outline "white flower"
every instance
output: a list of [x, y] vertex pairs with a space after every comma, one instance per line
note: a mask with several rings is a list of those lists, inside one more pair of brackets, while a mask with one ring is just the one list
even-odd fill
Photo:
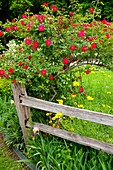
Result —
[[12, 106], [14, 104], [14, 100], [12, 100], [10, 102]]

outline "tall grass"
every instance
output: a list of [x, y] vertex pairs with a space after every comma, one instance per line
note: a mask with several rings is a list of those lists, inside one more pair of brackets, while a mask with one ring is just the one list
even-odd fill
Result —
[[41, 133], [41, 135], [36, 137], [35, 141], [31, 141], [29, 142], [27, 155], [29, 159], [33, 159], [32, 160], [36, 165], [37, 168], [48, 170], [112, 170], [113, 168], [113, 156], [103, 152], [99, 151], [71, 142], [55, 137], [45, 134]]

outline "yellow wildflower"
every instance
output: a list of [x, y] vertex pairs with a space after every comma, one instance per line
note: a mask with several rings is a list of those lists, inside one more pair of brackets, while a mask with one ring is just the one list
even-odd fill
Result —
[[73, 116], [69, 116], [69, 117], [72, 121], [73, 117]]
[[51, 118], [53, 119], [51, 120], [56, 120], [58, 118], [55, 116]]
[[46, 116], [49, 116], [53, 113], [46, 113]]
[[61, 99], [57, 99], [57, 101], [59, 104], [63, 104], [63, 100]]
[[74, 128], [72, 127], [68, 129], [71, 131], [74, 131]]
[[80, 86], [80, 83], [76, 81], [74, 81], [73, 84], [73, 86]]
[[107, 107], [107, 108], [111, 108], [108, 104]]
[[55, 127], [56, 125], [57, 124], [53, 124], [52, 127]]
[[56, 128], [59, 128], [59, 125], [57, 125]]
[[102, 104], [103, 107], [105, 107], [105, 104]]
[[90, 100], [91, 101], [95, 99], [90, 96], [87, 96], [87, 100]]
[[50, 119], [49, 124], [52, 124], [52, 120], [51, 121]]
[[83, 104], [81, 104], [77, 106], [80, 108], [84, 108]]
[[107, 94], [111, 94], [111, 92], [107, 92]]
[[57, 112], [59, 113], [56, 113], [55, 117], [57, 118], [61, 118], [63, 116], [62, 112]]

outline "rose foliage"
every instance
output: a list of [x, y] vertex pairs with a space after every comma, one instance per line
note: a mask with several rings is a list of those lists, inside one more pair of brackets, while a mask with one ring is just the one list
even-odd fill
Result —
[[[96, 9], [92, 8], [88, 9], [84, 17], [79, 14], [75, 12], [69, 12], [69, 14], [64, 11], [60, 11], [55, 5], [49, 6], [43, 6], [45, 11], [38, 14], [32, 14], [29, 12], [24, 13], [21, 18], [16, 18], [11, 21], [7, 21], [2, 27], [0, 31], [0, 38], [6, 37], [9, 39], [9, 43], [7, 43], [7, 50], [3, 51], [0, 57], [0, 76], [9, 79], [11, 79], [13, 83], [20, 83], [28, 87], [32, 91], [37, 92], [37, 97], [45, 97], [49, 99], [53, 97], [55, 93], [59, 94], [64, 92], [61, 91], [66, 91], [72, 89], [73, 82], [69, 79], [70, 74], [72, 78], [76, 71], [72, 71], [74, 67], [78, 67], [82, 65], [92, 64], [104, 66], [111, 69], [113, 68], [112, 60], [113, 62], [113, 23], [106, 20], [100, 20], [96, 21], [95, 17], [97, 14]], [[83, 88], [79, 89], [79, 92], [84, 92]], [[87, 71], [89, 75], [89, 70], [87, 70]]]

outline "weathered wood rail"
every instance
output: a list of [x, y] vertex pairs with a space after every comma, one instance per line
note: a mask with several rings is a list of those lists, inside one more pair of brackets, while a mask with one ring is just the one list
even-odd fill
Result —
[[17, 84], [12, 84], [12, 87], [15, 103], [19, 119], [20, 125], [22, 130], [23, 136], [26, 145], [27, 140], [26, 129], [26, 127], [37, 127], [42, 131], [53, 135], [59, 137], [87, 146], [100, 150], [101, 150], [110, 154], [113, 154], [113, 144], [111, 144], [87, 137], [83, 136], [78, 135], [80, 134], [76, 134], [73, 132], [69, 132], [65, 130], [60, 129], [51, 127], [52, 126], [42, 124], [40, 123], [33, 122], [33, 126], [29, 124], [30, 114], [30, 107], [36, 108], [41, 110], [48, 111], [53, 113], [62, 112], [63, 115], [68, 116], [72, 116], [76, 118], [80, 118], [81, 119], [86, 120], [100, 124], [102, 124], [113, 127], [113, 115], [97, 112], [86, 110], [64, 105], [60, 105], [56, 103], [46, 101], [38, 99], [33, 97], [27, 96], [26, 90], [22, 88], [21, 85]]

